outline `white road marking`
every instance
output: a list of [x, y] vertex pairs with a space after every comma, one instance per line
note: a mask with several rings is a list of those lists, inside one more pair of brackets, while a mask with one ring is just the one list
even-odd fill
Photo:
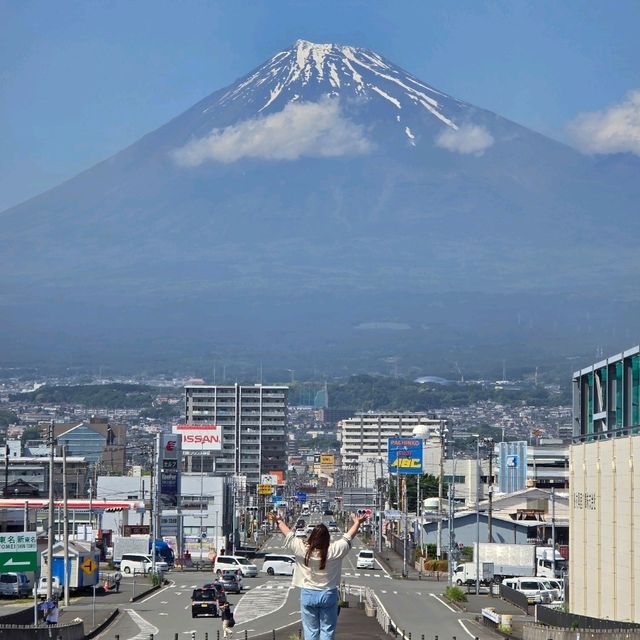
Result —
[[161, 604], [168, 604], [168, 601], [161, 601]]
[[458, 621], [464, 630], [471, 638], [475, 638], [476, 636], [467, 629], [465, 625], [460, 618]]
[[236, 620], [236, 626], [243, 624], [272, 613], [282, 608], [286, 602], [289, 595], [289, 591], [293, 588], [291, 585], [284, 585], [273, 582], [269, 582], [255, 588], [254, 590], [242, 596], [235, 608], [234, 616]]
[[158, 628], [153, 625], [146, 620], [135, 611], [131, 609], [127, 609], [125, 610], [140, 629], [139, 633], [127, 640], [147, 640], [151, 634], [156, 634], [159, 632]]
[[175, 588], [175, 584], [176, 583], [172, 582], [170, 584], [166, 586], [161, 589], [156, 591], [149, 596], [143, 600], [139, 601], [139, 604], [142, 604], [155, 597], [161, 593], [169, 589]]
[[421, 596], [422, 596], [422, 593], [420, 592], [416, 592], [416, 595]]
[[446, 608], [455, 613], [457, 613], [458, 612], [435, 594], [431, 593], [429, 595], [437, 600], [446, 607]]
[[164, 616], [168, 616], [168, 613], [164, 612], [161, 612], [157, 615]]

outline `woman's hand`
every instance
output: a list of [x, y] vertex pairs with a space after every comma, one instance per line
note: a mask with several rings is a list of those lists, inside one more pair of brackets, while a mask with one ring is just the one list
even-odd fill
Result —
[[358, 526], [359, 526], [366, 522], [368, 518], [369, 517], [365, 514], [359, 515], [355, 513], [351, 513], [351, 518], [354, 524], [358, 524]]

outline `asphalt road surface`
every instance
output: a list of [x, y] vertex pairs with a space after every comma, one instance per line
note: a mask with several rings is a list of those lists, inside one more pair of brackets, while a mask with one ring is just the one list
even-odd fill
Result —
[[[379, 599], [380, 605], [408, 639], [410, 635], [415, 640], [434, 638], [472, 638], [495, 639], [497, 635], [475, 622], [472, 615], [465, 615], [449, 606], [440, 596], [446, 585], [442, 582], [410, 581], [392, 578], [379, 564], [376, 570], [356, 570], [357, 552], [363, 548], [361, 540], [355, 539], [352, 550], [343, 562], [342, 582], [356, 599], [366, 586], [371, 588]], [[155, 640], [174, 640], [176, 633], [181, 640], [190, 640], [194, 632], [197, 640], [204, 640], [206, 632], [210, 640], [215, 640], [219, 630], [222, 638], [221, 618], [204, 617], [192, 618], [190, 597], [194, 588], [212, 580], [212, 572], [175, 572], [167, 573], [170, 584], [141, 601], [122, 607], [123, 614], [115, 624], [98, 637], [104, 640], [114, 638], [116, 634], [123, 640], [148, 640], [153, 633]], [[236, 619], [235, 636], [242, 638], [246, 629], [249, 637], [300, 623], [299, 592], [291, 586], [291, 576], [270, 576], [260, 573], [258, 578], [243, 578], [245, 590], [242, 594], [228, 596]], [[270, 537], [263, 548], [268, 553], [286, 552], [283, 547], [284, 537], [278, 532]], [[313, 525], [322, 517], [313, 513], [307, 520]], [[261, 568], [262, 560], [255, 560], [256, 564]]]

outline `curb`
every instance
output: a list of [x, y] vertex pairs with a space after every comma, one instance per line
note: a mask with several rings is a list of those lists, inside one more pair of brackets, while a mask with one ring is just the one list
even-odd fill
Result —
[[120, 611], [117, 607], [105, 621], [89, 632], [84, 636], [87, 640], [91, 639], [95, 637], [103, 631], [116, 619], [120, 612]]
[[140, 600], [150, 594], [160, 589], [160, 588], [164, 585], [161, 584], [154, 586], [142, 592], [131, 598], [130, 598], [129, 602], [136, 602]]

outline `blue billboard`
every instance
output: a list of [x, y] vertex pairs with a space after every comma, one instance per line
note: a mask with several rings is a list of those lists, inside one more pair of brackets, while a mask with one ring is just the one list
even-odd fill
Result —
[[422, 439], [416, 438], [400, 438], [390, 437], [388, 440], [388, 465], [389, 473], [410, 474], [422, 474], [422, 462], [423, 444]]

